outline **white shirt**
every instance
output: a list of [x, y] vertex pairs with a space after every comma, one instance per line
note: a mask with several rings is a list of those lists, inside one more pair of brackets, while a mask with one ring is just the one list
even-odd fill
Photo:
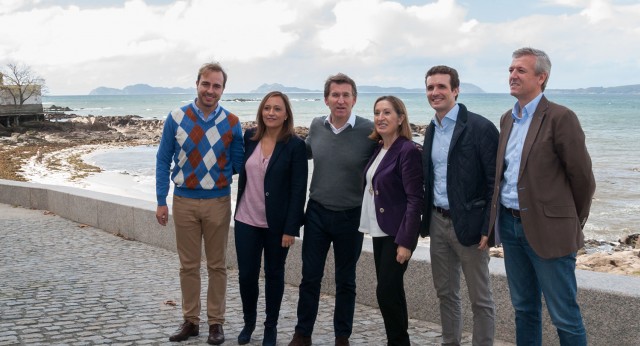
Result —
[[372, 163], [365, 175], [366, 183], [361, 212], [359, 231], [363, 233], [367, 233], [374, 237], [381, 237], [388, 236], [379, 226], [377, 220], [372, 181], [374, 175], [380, 163], [388, 150], [383, 148]]
[[347, 121], [342, 127], [338, 128], [335, 127], [331, 122], [331, 115], [328, 115], [325, 119], [325, 123], [329, 123], [333, 133], [335, 134], [339, 134], [340, 133], [350, 126], [355, 127], [356, 116], [352, 113], [351, 113]]

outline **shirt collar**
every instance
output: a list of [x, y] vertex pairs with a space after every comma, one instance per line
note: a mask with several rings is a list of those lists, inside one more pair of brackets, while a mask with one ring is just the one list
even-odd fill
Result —
[[[349, 117], [347, 121], [343, 126], [342, 128], [346, 127], [347, 125], [351, 125], [352, 128], [355, 127], [356, 115], [352, 112]], [[329, 123], [332, 127], [333, 125], [330, 121], [330, 115], [331, 117], [330, 113], [325, 119], [324, 123], [326, 124]]]
[[434, 115], [433, 119], [432, 120], [435, 126], [443, 127], [445, 126], [444, 121], [456, 123], [459, 111], [460, 106], [456, 103], [452, 109], [446, 114], [442, 121], [443, 122], [442, 126], [440, 126], [437, 119], [437, 115]]
[[516, 102], [512, 110], [512, 116], [515, 121], [526, 120], [528, 118], [533, 116], [538, 105], [543, 95], [542, 91], [540, 94], [526, 105], [524, 107], [522, 110], [522, 118], [519, 118], [518, 115], [520, 112], [520, 107], [518, 102]]
[[205, 120], [204, 113], [197, 105], [197, 98], [195, 98], [193, 102], [192, 101], [193, 106], [196, 111], [197, 115], [204, 121], [209, 121], [216, 117], [214, 115], [218, 114], [221, 107], [222, 106], [218, 103], [217, 107], [212, 111], [206, 119]]

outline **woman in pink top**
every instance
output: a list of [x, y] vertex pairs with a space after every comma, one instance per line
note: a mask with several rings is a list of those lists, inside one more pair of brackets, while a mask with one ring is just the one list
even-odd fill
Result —
[[283, 93], [275, 91], [267, 94], [262, 100], [258, 109], [256, 119], [257, 127], [246, 130], [244, 137], [245, 152], [244, 167], [239, 176], [237, 202], [235, 217], [235, 241], [239, 273], [239, 281], [243, 310], [244, 326], [237, 341], [241, 345], [249, 343], [256, 323], [259, 290], [258, 283], [263, 251], [264, 257], [266, 316], [264, 324], [265, 328], [262, 345], [276, 345], [278, 317], [284, 290], [285, 263], [289, 248], [293, 245], [303, 223], [308, 173], [305, 142], [294, 133], [292, 109], [288, 97]]

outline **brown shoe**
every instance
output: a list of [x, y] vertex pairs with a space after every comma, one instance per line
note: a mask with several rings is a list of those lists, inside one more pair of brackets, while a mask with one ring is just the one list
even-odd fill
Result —
[[347, 336], [337, 336], [335, 339], [335, 346], [350, 346], [349, 339]]
[[178, 342], [186, 340], [190, 337], [199, 335], [199, 325], [192, 323], [188, 321], [184, 321], [177, 333], [169, 337], [169, 341], [174, 342]]
[[214, 345], [218, 345], [222, 344], [225, 340], [223, 329], [221, 324], [214, 324], [209, 326], [209, 335], [207, 341], [208, 344]]
[[295, 332], [292, 339], [288, 345], [289, 346], [310, 346], [312, 345], [312, 341], [311, 336], [304, 336], [300, 333], [299, 332]]

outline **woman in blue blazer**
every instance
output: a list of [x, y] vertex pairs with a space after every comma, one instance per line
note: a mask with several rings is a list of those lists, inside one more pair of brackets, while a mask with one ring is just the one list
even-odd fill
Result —
[[289, 248], [294, 242], [303, 223], [308, 173], [305, 142], [294, 133], [292, 109], [288, 98], [285, 94], [275, 91], [267, 94], [260, 103], [256, 118], [257, 127], [246, 130], [244, 137], [245, 150], [244, 167], [239, 176], [235, 221], [235, 241], [239, 274], [239, 283], [243, 309], [244, 326], [238, 337], [238, 343], [242, 345], [250, 342], [256, 323], [259, 289], [258, 284], [263, 250], [264, 257], [266, 315], [263, 345], [276, 345], [278, 317], [284, 290], [285, 263]]
[[402, 101], [395, 96], [381, 96], [374, 104], [374, 131], [369, 138], [381, 141], [365, 169], [365, 188], [360, 225], [360, 231], [372, 235], [377, 282], [376, 296], [383, 317], [387, 338], [387, 345], [410, 345], [408, 330], [408, 317], [403, 278], [411, 255], [417, 244], [420, 220], [423, 201], [423, 178], [421, 154], [413, 142], [406, 109]]

